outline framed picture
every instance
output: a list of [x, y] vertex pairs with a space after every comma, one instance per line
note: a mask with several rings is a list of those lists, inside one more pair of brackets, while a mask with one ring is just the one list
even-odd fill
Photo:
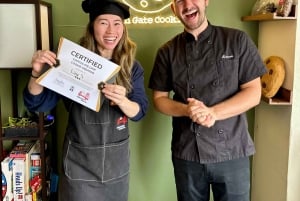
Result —
[[34, 52], [39, 49], [52, 49], [52, 9], [51, 4], [37, 0], [0, 0], [0, 69], [23, 68], [27, 68], [31, 67], [31, 59]]

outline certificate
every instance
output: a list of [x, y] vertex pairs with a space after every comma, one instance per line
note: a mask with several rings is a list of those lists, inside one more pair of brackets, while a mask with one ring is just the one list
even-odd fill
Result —
[[40, 76], [36, 81], [43, 86], [52, 90], [64, 96], [95, 111], [100, 111], [101, 105], [103, 102], [103, 96], [98, 86], [102, 82], [114, 82], [116, 76], [120, 69], [120, 66], [73, 42], [62, 37], [60, 40], [57, 54], [57, 58], [59, 61], [59, 66], [55, 67], [52, 67]]

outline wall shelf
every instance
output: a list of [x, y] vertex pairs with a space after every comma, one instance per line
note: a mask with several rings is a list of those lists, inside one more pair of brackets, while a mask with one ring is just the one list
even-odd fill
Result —
[[297, 6], [293, 4], [292, 9], [288, 17], [284, 17], [278, 16], [277, 17], [276, 12], [272, 13], [260, 14], [256, 15], [244, 16], [240, 19], [243, 21], [258, 21], [275, 20], [296, 20], [297, 18]]
[[253, 136], [256, 152], [252, 159], [251, 192], [251, 200], [294, 201], [299, 201], [300, 193], [298, 189], [300, 185], [299, 174], [300, 165], [298, 156], [300, 149], [298, 142], [300, 136], [299, 115], [300, 101], [296, 101], [300, 91], [298, 90], [300, 82], [299, 72], [299, 56], [300, 46], [299, 42], [300, 37], [299, 32], [299, 14], [296, 9], [298, 5], [294, 5], [289, 16], [285, 17], [276, 16], [276, 12], [263, 15], [248, 16], [240, 17], [244, 21], [254, 21], [258, 24], [257, 47], [262, 58], [266, 58], [272, 55], [278, 55], [284, 59], [286, 71], [283, 84], [276, 94], [271, 98], [262, 97], [261, 103], [255, 107], [254, 126], [254, 131]]
[[[1, 29], [0, 32], [0, 52], [1, 58], [0, 65], [0, 69], [11, 69], [12, 81], [12, 85], [13, 117], [17, 117], [18, 113], [17, 96], [17, 71], [21, 69], [24, 70], [31, 68], [31, 57], [36, 50], [43, 49], [48, 49], [53, 50], [52, 9], [52, 4], [42, 0], [0, 0], [0, 8], [1, 18], [10, 19], [13, 20], [0, 20]], [[41, 177], [42, 181], [41, 198], [44, 201], [49, 201], [49, 194], [47, 190], [48, 185], [46, 179], [48, 179], [46, 173], [46, 166], [45, 139], [48, 132], [44, 127], [44, 113], [39, 113], [38, 136], [32, 137], [26, 136], [13, 137], [5, 136], [4, 130], [2, 128], [1, 105], [0, 103], [0, 160], [4, 160], [4, 154], [3, 152], [4, 148], [3, 143], [4, 141], [35, 140], [40, 141], [41, 167]], [[15, 55], [23, 55], [15, 60]], [[2, 194], [0, 194], [0, 200], [2, 200]], [[2, 189], [2, 184], [1, 182], [0, 187]], [[2, 167], [0, 166], [0, 172]]]
[[292, 94], [291, 90], [286, 89], [282, 87], [281, 87], [275, 95], [275, 96], [271, 98], [267, 98], [262, 96], [262, 100], [271, 105], [292, 105]]
[[[44, 129], [44, 113], [42, 112], [39, 113], [39, 125], [38, 123], [39, 136], [35, 137], [5, 137], [5, 133], [3, 131], [2, 127], [1, 108], [1, 104], [0, 107], [0, 124], [1, 128], [0, 133], [0, 156], [1, 162], [4, 158], [3, 152], [4, 148], [3, 145], [3, 141], [8, 140], [12, 141], [27, 140], [36, 140], [40, 142], [41, 165], [41, 171], [42, 187], [41, 192], [42, 190], [42, 200], [44, 201], [48, 200], [47, 195], [47, 186], [46, 175], [46, 171], [45, 142], [45, 138], [47, 133]], [[2, 201], [2, 194], [1, 196], [0, 195]], [[1, 186], [2, 188], [2, 183]]]

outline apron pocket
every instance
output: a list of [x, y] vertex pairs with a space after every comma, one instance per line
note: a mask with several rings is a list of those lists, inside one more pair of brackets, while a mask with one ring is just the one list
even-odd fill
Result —
[[69, 141], [66, 156], [64, 160], [64, 165], [65, 173], [68, 178], [72, 180], [92, 181], [101, 182], [105, 182], [113, 180], [121, 177], [129, 173], [129, 139], [120, 142], [97, 146], [83, 146], [79, 144]]

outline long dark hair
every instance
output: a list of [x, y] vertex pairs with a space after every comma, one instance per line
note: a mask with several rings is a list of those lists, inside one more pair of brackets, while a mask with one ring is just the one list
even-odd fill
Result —
[[[112, 62], [113, 62], [121, 66], [121, 70], [120, 70], [116, 79], [116, 83], [125, 87], [127, 91], [127, 93], [131, 92], [132, 88], [131, 77], [131, 73], [134, 62], [135, 61], [136, 51], [137, 48], [135, 43], [129, 38], [127, 28], [123, 21], [124, 31], [124, 32], [121, 39], [118, 44], [115, 48], [113, 52], [112, 58]], [[96, 42], [93, 32], [94, 34], [93, 22], [89, 22], [86, 29], [85, 36], [81, 37], [79, 42], [81, 46], [82, 46], [100, 55], [101, 55], [97, 48], [97, 40]]]

